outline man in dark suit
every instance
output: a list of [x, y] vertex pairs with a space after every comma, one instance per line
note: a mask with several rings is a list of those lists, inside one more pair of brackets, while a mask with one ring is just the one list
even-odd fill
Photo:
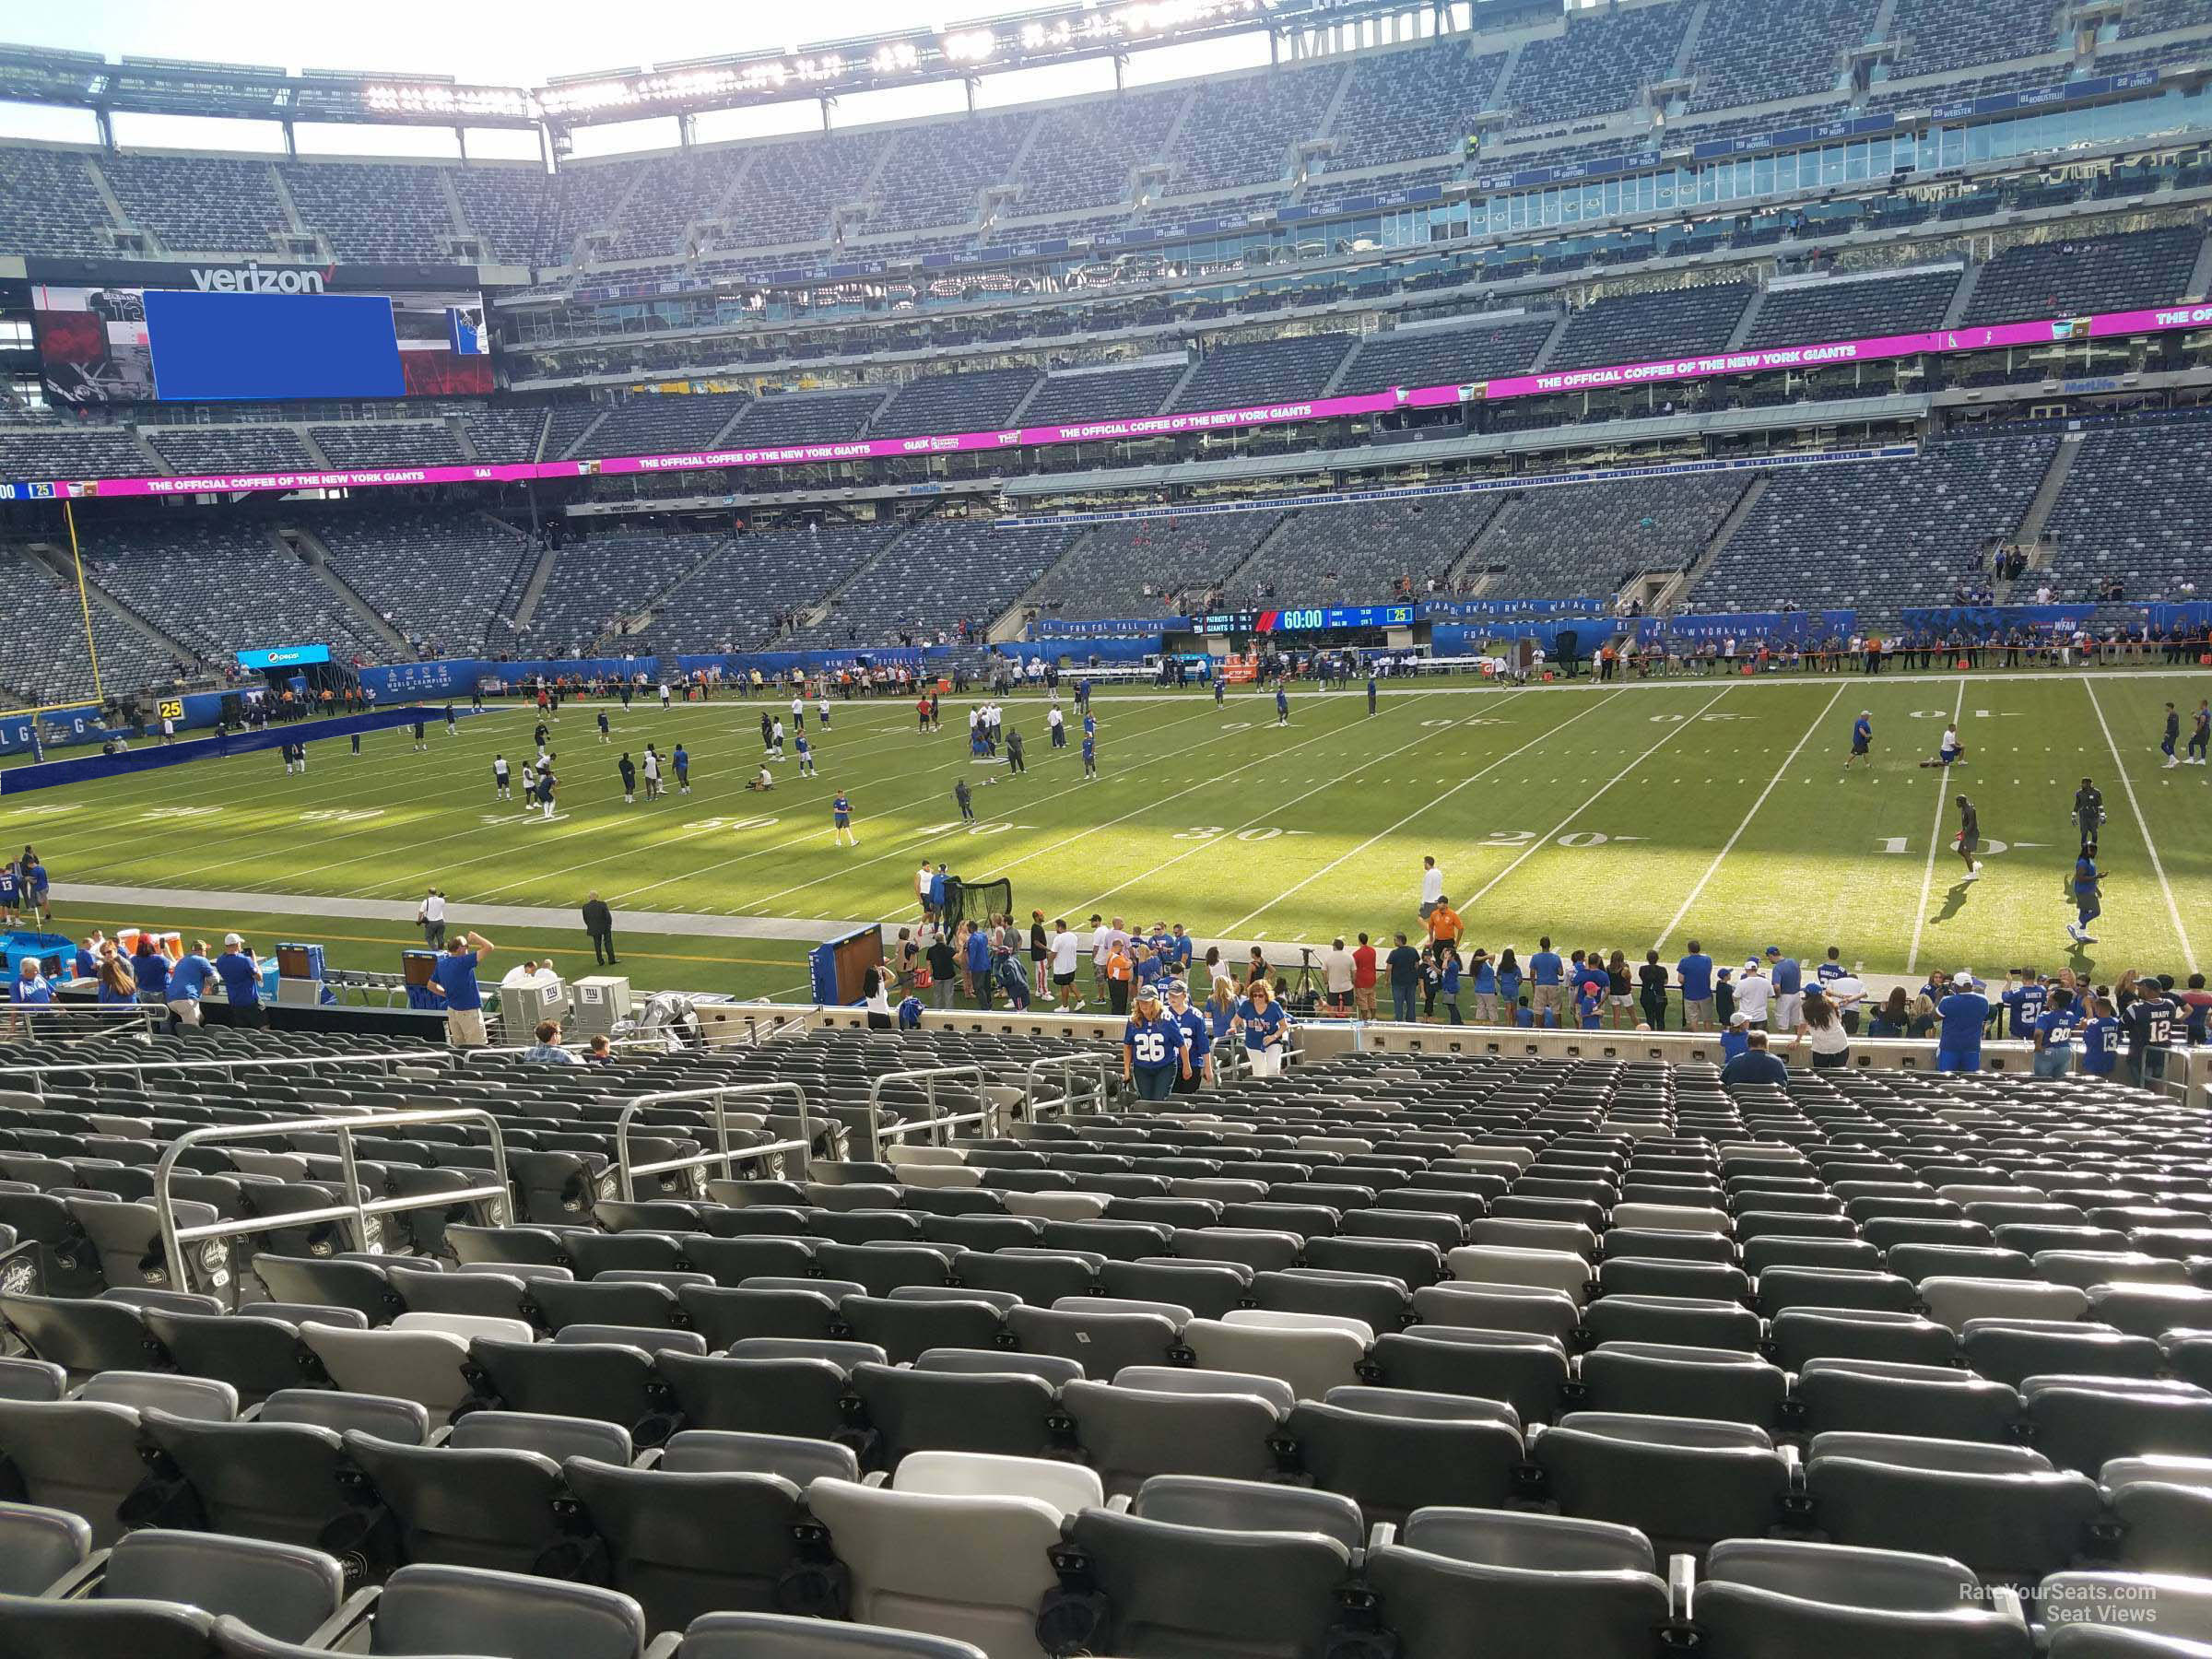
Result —
[[609, 966], [617, 964], [612, 932], [611, 910], [596, 891], [589, 894], [582, 909], [582, 922], [593, 946], [595, 962]]

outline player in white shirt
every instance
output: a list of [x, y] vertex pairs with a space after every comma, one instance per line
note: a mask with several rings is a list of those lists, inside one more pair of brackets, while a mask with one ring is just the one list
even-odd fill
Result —
[[671, 688], [667, 682], [664, 680], [658, 684], [659, 700], [665, 712], [669, 709], [671, 701]]
[[1441, 900], [1443, 894], [1443, 873], [1431, 855], [1424, 858], [1419, 913], [1424, 923]]
[[918, 904], [926, 915], [930, 912], [929, 898], [933, 871], [932, 865], [924, 858], [918, 870], [915, 879], [915, 888]]
[[495, 790], [495, 800], [511, 800], [511, 780], [509, 764], [502, 756], [495, 755], [492, 769]]
[[791, 701], [792, 731], [804, 731], [805, 702], [802, 696], [794, 695]]
[[784, 755], [785, 730], [782, 721], [779, 718], [773, 722], [771, 725], [770, 747], [776, 759], [782, 759]]
[[826, 691], [817, 696], [817, 711], [821, 729], [826, 731], [830, 729], [830, 705]]
[[1065, 720], [1061, 710], [1056, 703], [1048, 710], [1047, 718], [1051, 747], [1054, 748], [1064, 748], [1065, 745]]
[[645, 784], [645, 794], [648, 801], [657, 798], [661, 793], [661, 764], [659, 756], [652, 746], [648, 745], [645, 750], [641, 768]]

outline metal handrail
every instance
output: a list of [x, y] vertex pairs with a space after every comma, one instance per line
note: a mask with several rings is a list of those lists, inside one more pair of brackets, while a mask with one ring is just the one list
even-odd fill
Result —
[[[508, 1058], [526, 1053], [535, 1044], [508, 1044], [471, 1047], [459, 1051], [461, 1069], [465, 1070], [483, 1058]], [[624, 1037], [608, 1039], [610, 1049], [633, 1048], [657, 1053], [668, 1052], [665, 1043], [650, 1038]], [[571, 1046], [567, 1046], [567, 1052], [580, 1053]]]
[[1112, 1054], [1103, 1051], [1083, 1051], [1034, 1060], [1023, 1067], [1022, 1117], [1034, 1120], [1038, 1088], [1049, 1074], [1057, 1074], [1061, 1088], [1060, 1111], [1064, 1116], [1077, 1110], [1077, 1093], [1075, 1072], [1096, 1072], [1096, 1078], [1081, 1098], [1087, 1100], [1090, 1110], [1102, 1112], [1109, 1109], [1112, 1076]]
[[[725, 1178], [734, 1174], [734, 1162], [797, 1152], [799, 1159], [798, 1180], [808, 1178], [812, 1153], [812, 1124], [807, 1098], [801, 1085], [787, 1080], [658, 1092], [639, 1097], [627, 1103], [616, 1125], [618, 1192], [622, 1201], [634, 1201], [634, 1177], [720, 1164]], [[629, 1139], [631, 1124], [641, 1109], [665, 1102], [712, 1099], [719, 1150], [641, 1165], [630, 1159]], [[732, 1097], [755, 1098], [793, 1097], [798, 1101], [799, 1138], [731, 1148], [727, 1122], [727, 1101]]]
[[30, 1041], [42, 1035], [67, 1041], [136, 1029], [140, 1035], [150, 1035], [166, 1011], [155, 1005], [137, 1003], [60, 1003], [27, 1004], [11, 1001], [0, 1004], [0, 1024], [20, 1025]]
[[67, 1063], [0, 1065], [0, 1087], [6, 1087], [12, 1079], [29, 1078], [34, 1093], [43, 1097], [43, 1077], [55, 1073], [129, 1073], [143, 1086], [147, 1072], [221, 1070], [234, 1080], [240, 1068], [256, 1071], [336, 1065], [350, 1067], [429, 1063], [443, 1067], [453, 1065], [453, 1050], [424, 1050], [388, 1053], [317, 1055], [245, 1056], [230, 1059], [149, 1059], [142, 1061]]
[[[504, 1224], [512, 1202], [503, 1135], [494, 1114], [480, 1107], [454, 1107], [377, 1112], [250, 1124], [212, 1124], [191, 1129], [168, 1145], [153, 1171], [154, 1201], [172, 1287], [188, 1288], [184, 1246], [207, 1240], [247, 1236], [332, 1221], [352, 1220], [363, 1249], [368, 1248], [370, 1216], [488, 1202], [494, 1204], [493, 1224]], [[337, 1133], [342, 1172], [349, 1203], [276, 1216], [179, 1227], [170, 1186], [171, 1172], [184, 1148], [215, 1142], [277, 1138], [295, 1134]], [[355, 1129], [482, 1122], [490, 1131], [494, 1182], [418, 1196], [362, 1200], [353, 1141]], [[238, 1304], [238, 1284], [233, 1277], [229, 1301], [234, 1311]]]
[[[881, 1161], [884, 1138], [902, 1139], [917, 1134], [934, 1134], [943, 1145], [942, 1131], [955, 1125], [975, 1124], [995, 1134], [1000, 1113], [987, 1092], [987, 1078], [982, 1067], [974, 1064], [921, 1068], [881, 1074], [871, 1082], [866, 1104], [868, 1136], [866, 1161]], [[887, 1131], [880, 1123], [882, 1095], [887, 1086], [895, 1082], [920, 1082], [924, 1085], [928, 1118], [911, 1124], [894, 1125]], [[972, 1079], [978, 1110], [972, 1112], [940, 1116], [936, 1113], [937, 1078], [955, 1077]]]

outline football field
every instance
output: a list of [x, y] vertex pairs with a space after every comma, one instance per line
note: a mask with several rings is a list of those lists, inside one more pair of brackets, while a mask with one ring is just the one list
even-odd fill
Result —
[[[613, 708], [613, 743], [598, 743], [593, 706], [570, 703], [551, 738], [562, 787], [554, 821], [492, 797], [491, 757], [531, 758], [533, 712], [497, 706], [414, 751], [406, 730], [309, 745], [310, 771], [288, 778], [272, 751], [0, 800], [0, 840], [38, 846], [69, 931], [131, 922], [325, 942], [335, 963], [392, 970], [426, 887], [446, 891], [455, 922], [581, 972], [576, 907], [594, 889], [613, 905], [630, 971], [640, 984], [802, 996], [804, 943], [845, 923], [912, 918], [915, 869], [925, 857], [971, 880], [1009, 878], [1018, 913], [1180, 921], [1203, 943], [1263, 941], [1291, 960], [1297, 945], [1414, 925], [1423, 853], [1436, 856], [1474, 945], [1660, 951], [1670, 963], [1693, 935], [1724, 963], [1771, 944], [1816, 959], [1831, 945], [1870, 974], [1970, 968], [1993, 980], [2013, 965], [2187, 971], [2212, 945], [2212, 767], [2163, 768], [2157, 746], [2168, 700], [2188, 719], [2212, 676], [2130, 670], [2100, 674], [1786, 677], [1512, 688], [1439, 681], [1385, 689], [1372, 717], [1362, 695], [1292, 690], [1287, 726], [1265, 692], [1100, 693], [1099, 780], [1084, 780], [1073, 707], [1068, 747], [1050, 749], [1039, 699], [1009, 699], [1006, 718], [1027, 739], [1027, 775], [969, 758], [964, 699], [947, 698], [942, 733], [919, 735], [910, 702], [835, 704], [830, 732], [806, 718], [821, 775], [799, 778], [794, 752], [765, 795], [744, 786], [760, 758], [759, 722], [765, 702]], [[2084, 775], [2103, 790], [2105, 900], [2094, 946], [2070, 945], [2071, 798]], [[692, 794], [624, 805], [615, 759], [650, 743], [691, 753]], [[1978, 806], [1986, 873], [1970, 884], [1951, 844], [1959, 792]], [[1874, 766], [1844, 771], [1852, 721], [1865, 708], [1874, 721]], [[1969, 753], [1950, 773], [1921, 767], [1953, 718]], [[833, 845], [829, 802], [840, 788], [852, 798], [859, 847]], [[966, 777], [979, 821], [963, 827], [951, 789]]]

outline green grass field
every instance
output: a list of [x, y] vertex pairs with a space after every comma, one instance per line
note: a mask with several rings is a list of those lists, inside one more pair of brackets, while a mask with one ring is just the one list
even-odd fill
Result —
[[[1361, 697], [1294, 692], [1288, 729], [1263, 693], [1099, 696], [1100, 780], [1085, 782], [1077, 747], [1051, 751], [1035, 699], [1008, 704], [1030, 746], [1026, 777], [968, 759], [963, 700], [947, 699], [944, 733], [920, 736], [908, 703], [840, 705], [818, 742], [818, 781], [782, 764], [772, 794], [749, 794], [760, 703], [617, 710], [614, 747], [598, 745], [592, 708], [571, 704], [552, 738], [563, 787], [552, 824], [491, 800], [490, 757], [530, 753], [531, 712], [494, 709], [414, 753], [406, 731], [310, 746], [311, 772], [288, 779], [271, 752], [0, 801], [0, 839], [36, 843], [58, 887], [57, 913], [70, 930], [132, 922], [324, 942], [339, 964], [393, 969], [425, 886], [446, 889], [455, 920], [521, 951], [556, 950], [570, 972], [587, 963], [574, 909], [594, 888], [613, 904], [629, 966], [639, 984], [801, 996], [804, 940], [772, 936], [767, 919], [830, 924], [911, 917], [915, 867], [925, 855], [971, 879], [1008, 877], [1019, 912], [1180, 920], [1203, 941], [1311, 942], [1411, 924], [1423, 853], [1437, 856], [1476, 944], [1662, 950], [1670, 962], [1692, 935], [1723, 961], [1773, 943], [1816, 959], [1831, 943], [1871, 973], [1970, 966], [1992, 978], [2011, 965], [2188, 969], [2212, 937], [2212, 767], [2162, 771], [2156, 745], [2166, 700], [2193, 710], [2208, 677], [2135, 671], [2103, 675], [1834, 677], [1388, 690], [1371, 719]], [[2106, 895], [2098, 944], [2077, 951], [2067, 941], [2071, 796], [2084, 774], [2104, 790]], [[625, 806], [614, 758], [683, 740], [692, 754], [693, 794]], [[1982, 880], [1959, 885], [1951, 794], [1971, 794], [1991, 845]], [[1918, 766], [1956, 714], [1970, 763], [1950, 776]], [[1875, 716], [1875, 767], [1844, 772], [1851, 721], [1865, 707]], [[860, 846], [833, 847], [828, 802], [841, 786], [852, 795]], [[950, 788], [964, 774], [974, 783], [978, 825], [963, 830]], [[500, 925], [485, 907], [542, 907], [559, 913]], [[82, 897], [86, 886], [158, 889], [176, 899]]]

